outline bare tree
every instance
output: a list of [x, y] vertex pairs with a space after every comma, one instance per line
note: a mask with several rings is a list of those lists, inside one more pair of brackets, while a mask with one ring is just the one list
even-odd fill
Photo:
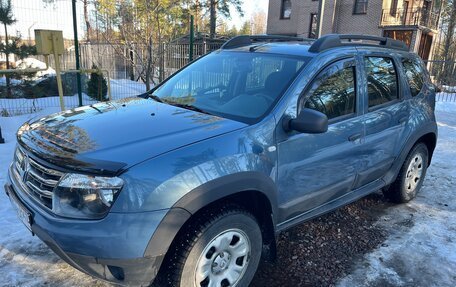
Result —
[[447, 8], [448, 14], [445, 32], [445, 39], [443, 47], [443, 56], [446, 61], [443, 70], [443, 75], [442, 80], [447, 83], [454, 81], [455, 66], [453, 62], [456, 60], [456, 37], [455, 33], [456, 27], [456, 0], [449, 0], [447, 4]]
[[252, 16], [252, 34], [265, 34], [266, 32], [266, 28], [267, 22], [266, 13], [263, 11], [258, 11], [260, 12], [255, 12]]

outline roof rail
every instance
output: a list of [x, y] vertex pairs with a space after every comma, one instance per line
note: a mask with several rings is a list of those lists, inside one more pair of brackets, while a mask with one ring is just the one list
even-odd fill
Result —
[[290, 36], [276, 35], [240, 35], [242, 36], [237, 36], [229, 40], [222, 45], [221, 49], [232, 49], [250, 45], [256, 42], [282, 42], [297, 41], [301, 41], [308, 40], [303, 38]]
[[[410, 49], [408, 47], [404, 42], [390, 38], [386, 37], [382, 37], [366, 35], [334, 34], [329, 34], [321, 37], [315, 41], [309, 49], [309, 52], [313, 52], [317, 53], [332, 48], [344, 46], [381, 46], [387, 48], [402, 50], [407, 51]], [[363, 41], [378, 42], [379, 44], [375, 45], [375, 44], [359, 42], [353, 42], [353, 40], [358, 41]]]

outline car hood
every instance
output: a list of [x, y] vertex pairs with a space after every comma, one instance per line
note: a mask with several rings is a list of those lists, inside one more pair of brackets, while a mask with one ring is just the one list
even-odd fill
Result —
[[246, 124], [169, 105], [142, 98], [130, 98], [117, 101], [97, 104], [74, 109], [45, 117], [38, 120], [26, 123], [20, 128], [17, 135], [19, 144], [39, 158], [66, 169], [80, 170], [88, 172], [116, 174], [129, 167], [143, 161], [178, 148], [245, 127]]

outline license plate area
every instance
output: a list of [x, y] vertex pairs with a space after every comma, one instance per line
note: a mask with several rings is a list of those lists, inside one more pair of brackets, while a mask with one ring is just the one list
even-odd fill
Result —
[[9, 191], [8, 193], [10, 201], [12, 205], [15, 210], [18, 217], [26, 227], [29, 231], [33, 233], [32, 230], [31, 226], [33, 222], [33, 217], [31, 213], [27, 209], [19, 200], [15, 194], [15, 193], [10, 190]]

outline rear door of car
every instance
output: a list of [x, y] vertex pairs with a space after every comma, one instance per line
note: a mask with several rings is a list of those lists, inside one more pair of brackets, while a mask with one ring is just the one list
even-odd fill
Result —
[[391, 167], [402, 145], [401, 143], [407, 136], [406, 124], [409, 119], [410, 108], [409, 101], [409, 92], [404, 85], [402, 68], [401, 64], [396, 57], [386, 53], [372, 52], [365, 52], [360, 55], [360, 70], [363, 70], [361, 83], [364, 100], [364, 105], [365, 141], [362, 148], [360, 170], [355, 184], [355, 188], [361, 187], [382, 177]]

